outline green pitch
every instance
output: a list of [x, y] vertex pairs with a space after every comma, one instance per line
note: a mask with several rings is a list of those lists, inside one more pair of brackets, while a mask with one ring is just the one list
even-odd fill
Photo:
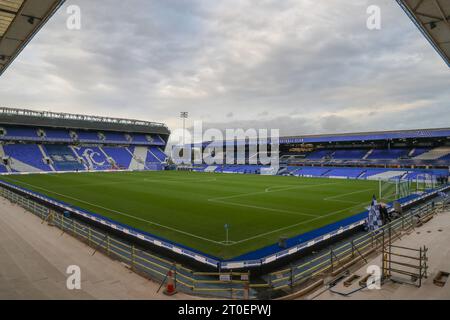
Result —
[[[378, 195], [378, 182], [374, 181], [249, 175], [161, 171], [154, 172], [79, 173], [11, 176], [4, 176], [0, 179], [99, 214], [119, 222], [218, 257], [228, 259], [276, 243], [281, 236], [291, 237], [313, 230], [363, 211], [370, 203], [373, 194]], [[229, 225], [228, 243], [226, 239], [225, 224]]]

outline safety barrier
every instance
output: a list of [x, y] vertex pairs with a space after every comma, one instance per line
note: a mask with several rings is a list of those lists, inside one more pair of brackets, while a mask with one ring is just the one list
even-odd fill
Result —
[[162, 282], [170, 270], [174, 273], [174, 279], [177, 290], [190, 294], [235, 299], [249, 299], [274, 298], [286, 294], [314, 277], [337, 272], [350, 261], [357, 259], [363, 259], [372, 251], [381, 249], [388, 231], [393, 238], [397, 237], [403, 232], [411, 229], [423, 218], [443, 209], [444, 201], [439, 207], [433, 202], [429, 202], [405, 212], [402, 216], [379, 229], [359, 236], [350, 241], [331, 249], [314, 257], [307, 257], [307, 261], [276, 272], [272, 272], [252, 283], [249, 272], [196, 272], [177, 263], [158, 256], [146, 249], [112, 235], [89, 224], [64, 215], [6, 188], [0, 186], [0, 195], [31, 212], [50, 225], [54, 226], [86, 243], [96, 251], [101, 251], [105, 254], [124, 263], [133, 271], [157, 282]]
[[110, 257], [126, 264], [128, 268], [145, 277], [158, 282], [163, 281], [169, 271], [173, 271], [176, 290], [191, 294], [236, 299], [254, 299], [255, 295], [250, 292], [249, 285], [249, 272], [228, 272], [224, 273], [212, 272], [196, 272], [179, 264], [160, 257], [145, 249], [123, 240], [88, 224], [52, 210], [28, 198], [22, 196], [5, 188], [0, 187], [0, 195], [39, 217], [42, 221], [59, 228], [64, 232], [79, 239], [94, 249], [94, 253], [100, 251]]
[[328, 250], [300, 264], [292, 266], [283, 270], [271, 273], [267, 277], [267, 285], [259, 287], [265, 289], [260, 294], [259, 298], [273, 298], [284, 294], [291, 291], [297, 286], [304, 284], [315, 277], [345, 271], [349, 263], [358, 260], [365, 260], [367, 255], [375, 251], [382, 250], [383, 245], [386, 237], [398, 238], [402, 233], [410, 230], [421, 223], [422, 219], [442, 210], [443, 203], [437, 205], [433, 202], [428, 202], [421, 206], [412, 209], [404, 213], [402, 216], [379, 229], [359, 236], [350, 241], [336, 247]]

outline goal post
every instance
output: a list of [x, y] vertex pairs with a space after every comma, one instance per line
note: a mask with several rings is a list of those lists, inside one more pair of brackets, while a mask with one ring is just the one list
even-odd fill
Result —
[[412, 192], [412, 184], [410, 180], [395, 179], [383, 180], [379, 179], [379, 199], [387, 201], [392, 201], [400, 199], [409, 196]]
[[279, 167], [277, 166], [269, 167], [264, 168], [264, 167], [260, 169], [260, 175], [277, 175], [278, 171], [279, 171]]

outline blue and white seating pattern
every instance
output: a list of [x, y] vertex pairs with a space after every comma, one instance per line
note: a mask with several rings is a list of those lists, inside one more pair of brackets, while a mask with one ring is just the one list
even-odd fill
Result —
[[10, 165], [15, 171], [29, 171], [33, 172], [40, 171], [53, 171], [49, 164], [46, 164], [44, 160], [45, 156], [39, 146], [35, 144], [8, 144], [3, 146], [3, 150], [5, 155], [9, 157], [11, 162]]
[[47, 144], [41, 145], [29, 143], [27, 144], [6, 144], [0, 147], [3, 158], [8, 160], [8, 164], [0, 164], [0, 173], [15, 172], [41, 172], [64, 171], [102, 170], [119, 169], [132, 170], [136, 168], [131, 164], [137, 160], [142, 162], [142, 169], [145, 169], [144, 163], [148, 162], [150, 168], [161, 170], [163, 162], [166, 160], [166, 155], [157, 147], [138, 147], [143, 148], [148, 157], [147, 159], [135, 159], [136, 155], [134, 146], [123, 147], [111, 146], [72, 146], [65, 144]]
[[102, 147], [103, 151], [110, 157], [112, 158], [115, 163], [116, 166], [120, 168], [128, 169], [132, 160], [132, 153], [130, 153], [130, 151], [125, 148], [121, 147]]
[[[69, 142], [94, 143], [108, 143], [132, 145], [143, 145], [164, 147], [166, 143], [160, 135], [155, 134], [151, 135], [138, 134], [128, 134], [124, 132], [103, 131], [101, 132], [94, 130], [87, 130], [75, 129], [71, 130], [63, 128], [43, 128], [23, 126], [5, 125], [0, 125], [0, 141], [18, 141], [55, 142], [60, 142], [65, 143]], [[70, 131], [74, 132], [75, 136], [70, 135]]]
[[87, 168], [83, 164], [79, 162], [77, 155], [74, 152], [69, 146], [60, 144], [53, 144], [49, 145], [44, 145], [45, 151], [48, 156], [52, 161], [53, 166], [56, 171], [75, 171], [84, 170]]

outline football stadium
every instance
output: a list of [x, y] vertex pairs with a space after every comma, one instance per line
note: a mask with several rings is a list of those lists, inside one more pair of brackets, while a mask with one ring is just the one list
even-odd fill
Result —
[[[163, 259], [173, 260], [200, 272], [232, 270], [265, 273], [302, 257], [314, 247], [363, 234], [373, 196], [394, 210], [393, 202], [405, 208], [421, 206], [430, 199], [437, 199], [447, 188], [450, 160], [449, 129], [437, 129], [291, 137], [280, 137], [279, 168], [263, 173], [267, 166], [251, 164], [172, 166], [164, 152], [170, 132], [164, 124], [132, 120], [4, 108], [0, 117], [1, 146], [0, 153], [2, 157], [0, 184], [5, 197], [21, 202], [28, 208], [33, 207], [43, 220], [81, 237], [129, 262], [129, 253], [123, 246], [134, 243]], [[255, 156], [247, 143], [245, 155], [248, 164]], [[110, 237], [114, 236], [116, 246], [106, 242]], [[93, 230], [100, 232], [98, 236], [86, 235]]]
[[[398, 268], [390, 267], [396, 261], [385, 258], [396, 242], [448, 208], [450, 165], [450, 128], [438, 128], [289, 136], [280, 136], [277, 151], [271, 151], [271, 142], [254, 149], [250, 139], [239, 140], [207, 141], [182, 145], [195, 153], [207, 153], [211, 145], [228, 151], [220, 155], [224, 161], [219, 163], [189, 161], [177, 164], [168, 145], [171, 132], [167, 124], [143, 120], [3, 107], [0, 111], [0, 196], [38, 217], [37, 223], [72, 236], [92, 249], [124, 264], [131, 270], [164, 286], [169, 296], [177, 291], [200, 296], [239, 299], [263, 299], [283, 297], [304, 290], [310, 291], [324, 285], [324, 279], [348, 273], [352, 265], [367, 261], [371, 255], [383, 253], [383, 273], [388, 279], [394, 273], [405, 275], [413, 285], [420, 287], [427, 277], [427, 250], [420, 248], [420, 256], [412, 262], [398, 262]], [[0, 76], [65, 1], [0, 1]], [[439, 23], [430, 1], [397, 1], [445, 61], [449, 64], [449, 52], [448, 3], [439, 7], [447, 24]], [[279, 158], [277, 166], [266, 165], [260, 160], [264, 155]], [[354, 292], [364, 289], [364, 284]]]

